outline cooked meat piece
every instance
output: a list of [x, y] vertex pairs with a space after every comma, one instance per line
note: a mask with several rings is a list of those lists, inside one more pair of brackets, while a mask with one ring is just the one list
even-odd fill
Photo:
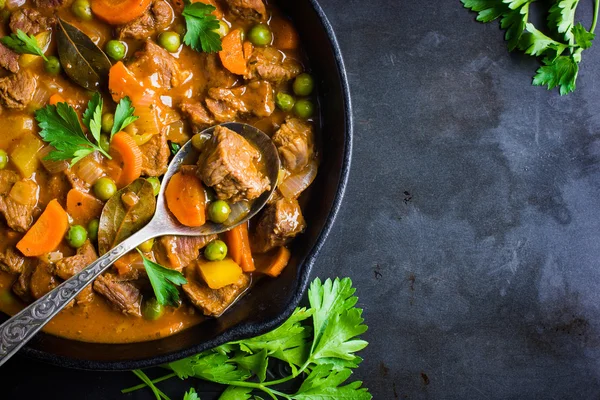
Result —
[[18, 274], [23, 272], [24, 266], [27, 260], [13, 247], [7, 247], [4, 252], [0, 252], [0, 270], [13, 274]]
[[266, 206], [255, 228], [253, 239], [251, 242], [252, 250], [261, 253], [266, 252], [278, 246], [283, 246], [304, 229], [306, 225], [298, 202], [294, 199], [291, 200], [283, 198], [273, 203]]
[[230, 10], [233, 14], [243, 19], [246, 19], [263, 22], [267, 20], [268, 15], [263, 0], [226, 0]]
[[27, 261], [24, 266], [23, 271], [19, 276], [17, 280], [13, 283], [12, 288], [13, 292], [20, 298], [25, 302], [31, 302], [33, 299], [30, 288], [31, 277], [34, 271], [37, 266], [37, 263], [31, 261]]
[[198, 174], [205, 184], [213, 188], [219, 199], [235, 202], [246, 199], [251, 200], [257, 198], [264, 192], [270, 189], [269, 180], [257, 168], [256, 163], [260, 156], [259, 151], [253, 147], [240, 134], [219, 125], [215, 130], [212, 138], [206, 143], [205, 148], [199, 157], [198, 164], [199, 169]]
[[159, 176], [164, 174], [167, 170], [168, 163], [170, 152], [167, 140], [166, 130], [162, 130], [161, 132], [155, 135], [146, 143], [139, 147], [142, 153], [142, 175], [149, 176]]
[[285, 123], [280, 128], [272, 137], [273, 141], [276, 146], [283, 165], [286, 169], [292, 172], [298, 171], [305, 167], [313, 156], [313, 130], [312, 125], [297, 118], [292, 117], [287, 119]]
[[232, 87], [236, 84], [238, 77], [223, 67], [220, 57], [215, 53], [202, 53], [204, 64], [204, 73], [208, 87], [217, 87], [228, 88]]
[[290, 58], [284, 58], [283, 53], [272, 47], [269, 46], [265, 47], [255, 47], [248, 61], [248, 71], [244, 78], [250, 80], [262, 79], [274, 82], [279, 82], [289, 80], [295, 77], [301, 73], [303, 69], [301, 64]]
[[34, 9], [24, 9], [19, 9], [12, 13], [9, 26], [12, 32], [17, 33], [18, 29], [29, 35], [36, 35], [41, 32], [48, 31], [56, 23], [56, 19], [53, 17], [46, 17]]
[[[56, 174], [51, 176], [48, 180], [47, 190], [45, 194], [45, 198], [49, 200], [53, 199], [57, 199], [61, 204], [66, 204], [66, 200], [67, 194], [71, 187], [71, 184], [67, 178], [66, 174]], [[42, 202], [47, 204], [47, 201]]]
[[32, 99], [37, 83], [35, 76], [30, 71], [22, 71], [2, 78], [0, 78], [0, 104], [6, 108], [20, 110], [24, 109]]
[[64, 174], [70, 183], [72, 187], [73, 188], [79, 190], [83, 192], [87, 192], [91, 187], [91, 185], [86, 182], [79, 177], [73, 169], [69, 168], [68, 167], [65, 171], [64, 169]]
[[208, 127], [213, 125], [215, 121], [211, 116], [206, 108], [201, 102], [192, 100], [186, 100], [179, 104], [180, 109], [184, 115], [193, 126], [199, 129], [204, 129]]
[[145, 39], [150, 37], [157, 32], [164, 30], [170, 25], [174, 17], [174, 13], [172, 8], [168, 2], [163, 0], [155, 0], [143, 15], [129, 23], [118, 28], [118, 38], [123, 39], [129, 38], [136, 39]]
[[190, 74], [190, 72], [182, 69], [178, 60], [165, 50], [152, 41], [147, 39], [142, 50], [136, 53], [136, 58], [128, 67], [135, 75], [139, 76], [148, 77], [154, 86], [158, 88], [169, 89], [176, 87], [185, 81]]
[[50, 264], [43, 263], [39, 262], [36, 266], [31, 276], [30, 285], [30, 289], [31, 293], [35, 299], [38, 299], [49, 292], [55, 288], [59, 285], [58, 281], [52, 273]]
[[206, 236], [165, 236], [160, 238], [156, 243], [154, 252], [157, 259], [158, 263], [167, 267], [180, 270], [198, 258], [200, 250], [210, 242], [216, 239], [217, 235], [210, 235]]
[[[84, 245], [77, 249], [76, 255], [64, 258], [57, 262], [54, 271], [54, 273], [62, 279], [66, 280], [70, 278], [97, 259], [96, 251], [88, 239], [84, 244]], [[93, 300], [94, 294], [92, 289], [92, 285], [88, 285], [75, 299], [77, 304], [83, 304], [91, 302]]]
[[205, 100], [207, 108], [212, 114], [217, 122], [221, 123], [230, 121], [234, 120], [237, 116], [236, 110], [231, 108], [225, 103], [221, 101], [215, 100], [210, 98], [206, 98]]
[[0, 170], [0, 196], [8, 194], [12, 188], [15, 183], [21, 179], [17, 173], [10, 170]]
[[229, 285], [217, 290], [209, 288], [206, 284], [198, 278], [197, 265], [193, 264], [186, 268], [185, 275], [188, 283], [182, 286], [184, 292], [192, 303], [203, 312], [204, 315], [217, 317], [221, 315], [248, 287], [250, 283], [250, 278], [244, 273], [236, 284]]
[[20, 67], [18, 62], [19, 58], [19, 54], [13, 51], [4, 45], [0, 43], [0, 66], [5, 69], [9, 71], [14, 73], [18, 72]]
[[34, 4], [37, 8], [58, 8], [63, 6], [66, 2], [66, 0], [33, 0]]
[[129, 282], [125, 282], [121, 281], [112, 274], [104, 274], [97, 278], [93, 284], [93, 288], [95, 291], [103, 296], [120, 311], [125, 314], [141, 317], [141, 311], [140, 309], [142, 296], [138, 288]]
[[[13, 199], [9, 193], [5, 195], [0, 195], [0, 214], [3, 214], [9, 227], [14, 230], [20, 232], [24, 232], [28, 230], [33, 221], [33, 216], [37, 203], [37, 198], [29, 198], [27, 203], [23, 204]], [[37, 185], [34, 181], [28, 180], [23, 180], [20, 182], [24, 185], [30, 186], [31, 191], [37, 191]]]
[[[209, 103], [207, 99], [207, 105], [217, 120], [222, 122], [222, 116], [229, 116], [234, 113], [234, 118], [239, 113], [246, 114], [251, 113], [260, 117], [268, 117], [275, 111], [274, 93], [272, 85], [268, 82], [264, 81], [257, 81], [233, 89], [225, 88], [211, 88], [208, 92], [208, 96], [221, 104], [217, 104], [218, 109], [215, 112], [215, 103]], [[221, 109], [228, 109], [231, 111], [222, 112]], [[226, 119], [231, 120], [232, 118]]]

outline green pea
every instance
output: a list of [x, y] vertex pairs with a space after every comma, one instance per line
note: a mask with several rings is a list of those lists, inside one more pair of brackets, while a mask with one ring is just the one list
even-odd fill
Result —
[[302, 118], [307, 119], [311, 117], [313, 115], [314, 111], [314, 107], [313, 103], [309, 100], [304, 99], [300, 99], [295, 103], [294, 107], [294, 111], [296, 115]]
[[146, 253], [151, 252], [154, 244], [154, 239], [149, 239], [138, 246], [138, 249], [143, 252]]
[[200, 133], [193, 135], [192, 139], [192, 145], [196, 150], [201, 151], [204, 147], [204, 145], [210, 137], [210, 135], [204, 135]]
[[82, 20], [87, 21], [91, 21], [93, 17], [91, 6], [89, 0], [76, 0], [72, 3], [71, 10], [76, 16]]
[[101, 127], [102, 131], [106, 133], [110, 133], [114, 124], [114, 114], [110, 113], [106, 113], [102, 115], [101, 122]]
[[117, 61], [121, 60], [125, 57], [127, 50], [125, 43], [117, 40], [111, 40], [106, 43], [105, 50], [107, 55], [114, 60]]
[[229, 32], [230, 31], [230, 27], [224, 21], [220, 20], [219, 23], [219, 28], [215, 30], [216, 34], [217, 32], [221, 38], [225, 37]]
[[73, 225], [69, 230], [67, 234], [67, 241], [70, 246], [74, 248], [79, 248], [84, 244], [87, 239], [88, 234], [86, 229], [80, 225]]
[[146, 179], [151, 185], [152, 185], [153, 189], [154, 196], [158, 196], [159, 192], [160, 192], [161, 184], [160, 180], [156, 177], [150, 177]]
[[293, 83], [293, 89], [295, 94], [299, 96], [307, 96], [311, 94], [314, 88], [314, 81], [311, 75], [307, 73], [302, 73], [296, 77]]
[[228, 218], [231, 212], [231, 209], [228, 203], [222, 200], [213, 201], [209, 206], [208, 212], [209, 218], [212, 222], [217, 223], [224, 223]]
[[0, 170], [3, 169], [7, 166], [9, 159], [7, 152], [4, 150], [0, 149]]
[[99, 144], [102, 149], [107, 152], [109, 151], [110, 143], [109, 135], [107, 134], [101, 134], [100, 137]]
[[102, 177], [96, 182], [93, 187], [94, 193], [96, 197], [103, 201], [107, 201], [117, 192], [117, 188], [115, 182], [111, 179], [106, 177]]
[[60, 62], [58, 58], [54, 56], [48, 56], [46, 62], [45, 60], [44, 66], [45, 70], [50, 74], [55, 75], [59, 74], [61, 70], [61, 66]]
[[88, 238], [92, 241], [96, 241], [98, 237], [99, 223], [99, 219], [92, 219], [88, 224], [87, 230], [88, 232]]
[[222, 260], [226, 257], [227, 253], [227, 245], [223, 241], [219, 240], [214, 240], [207, 245], [205, 249], [204, 254], [205, 258], [210, 261], [218, 261]]
[[255, 45], [260, 46], [265, 46], [271, 44], [272, 40], [272, 35], [271, 31], [267, 25], [263, 24], [258, 24], [251, 28], [248, 37], [250, 42]]
[[292, 110], [294, 106], [295, 102], [295, 98], [291, 95], [286, 93], [280, 92], [276, 94], [276, 105], [283, 111], [288, 112]]
[[181, 44], [181, 39], [179, 34], [175, 32], [168, 31], [160, 34], [158, 38], [159, 45], [169, 52], [173, 53], [177, 51]]
[[164, 307], [158, 302], [156, 298], [152, 298], [144, 302], [142, 309], [142, 313], [143, 317], [147, 320], [156, 320], [160, 318], [164, 313]]

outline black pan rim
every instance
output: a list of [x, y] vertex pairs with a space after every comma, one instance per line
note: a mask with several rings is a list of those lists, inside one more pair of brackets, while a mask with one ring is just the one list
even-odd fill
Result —
[[257, 335], [257, 332], [268, 332], [281, 324], [289, 317], [300, 302], [309, 285], [311, 272], [317, 257], [325, 242], [332, 228], [340, 209], [347, 186], [350, 172], [353, 143], [353, 127], [351, 95], [345, 65], [336, 35], [327, 17], [317, 0], [308, 0], [319, 18], [327, 34], [333, 52], [335, 56], [344, 102], [345, 128], [343, 159], [336, 195], [326, 222], [315, 244], [306, 257], [304, 262], [299, 268], [298, 284], [296, 285], [294, 295], [286, 306], [283, 312], [276, 317], [266, 322], [256, 323], [240, 323], [217, 337], [182, 350], [178, 350], [168, 354], [130, 361], [94, 361], [64, 357], [28, 347], [24, 347], [18, 356], [23, 356], [57, 366], [84, 370], [105, 371], [121, 371], [153, 367], [194, 355], [206, 350], [231, 341], [240, 340]]

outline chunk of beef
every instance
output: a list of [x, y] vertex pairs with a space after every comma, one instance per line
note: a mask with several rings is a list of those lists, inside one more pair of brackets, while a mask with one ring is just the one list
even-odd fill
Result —
[[64, 170], [64, 174], [69, 182], [73, 188], [83, 192], [88, 192], [91, 187], [91, 185], [86, 182], [78, 176], [76, 172], [72, 169], [70, 168], [66, 168], [68, 169]]
[[0, 170], [0, 196], [7, 195], [10, 191], [15, 183], [20, 180], [19, 176], [16, 172], [9, 170]]
[[18, 72], [20, 67], [18, 62], [19, 58], [19, 54], [11, 50], [11, 49], [0, 43], [0, 66], [5, 69], [9, 71], [14, 73]]
[[250, 80], [262, 79], [274, 82], [280, 82], [293, 79], [303, 71], [302, 65], [296, 61], [290, 58], [284, 57], [284, 54], [275, 48], [268, 46], [266, 47], [255, 47], [252, 52], [248, 60], [247, 68], [247, 72], [244, 78]]
[[105, 297], [115, 308], [125, 314], [140, 317], [141, 315], [141, 302], [142, 296], [139, 289], [129, 282], [120, 281], [118, 278], [111, 274], [105, 274], [98, 277], [93, 284], [93, 289], [98, 293]]
[[30, 284], [32, 275], [34, 271], [37, 266], [37, 264], [28, 260], [24, 265], [23, 272], [19, 276], [17, 280], [13, 283], [12, 288], [13, 292], [22, 300], [27, 303], [33, 301], [33, 297], [30, 290]]
[[[0, 195], [0, 214], [4, 215], [8, 226], [12, 229], [19, 232], [24, 232], [28, 230], [33, 221], [33, 215], [37, 205], [37, 198], [31, 197], [25, 200], [25, 204], [14, 199], [9, 191], [9, 193], [5, 195]], [[30, 192], [36, 192], [38, 188], [37, 184], [33, 181], [29, 180], [22, 180], [17, 183], [23, 186], [19, 190]], [[13, 186], [13, 188], [18, 184], [16, 183]]]
[[212, 138], [206, 143], [205, 148], [198, 160], [198, 174], [205, 184], [213, 188], [218, 198], [234, 202], [246, 199], [251, 200], [257, 198], [264, 192], [270, 189], [269, 180], [257, 168], [256, 163], [260, 156], [259, 151], [253, 147], [240, 134], [219, 125], [215, 130]]
[[207, 95], [216, 102], [212, 102], [207, 99], [207, 106], [219, 122], [229, 121], [237, 116], [238, 113], [245, 114], [253, 114], [260, 117], [268, 117], [275, 111], [274, 93], [272, 85], [268, 82], [264, 81], [257, 81], [233, 89], [225, 88], [210, 88]]
[[290, 117], [286, 121], [274, 135], [272, 139], [278, 150], [279, 155], [282, 161], [283, 166], [291, 172], [295, 172], [300, 170], [305, 167], [313, 156], [314, 149], [313, 142], [314, 135], [312, 125], [297, 118]]
[[267, 206], [260, 218], [255, 228], [252, 242], [252, 250], [261, 253], [266, 252], [278, 246], [283, 246], [299, 233], [304, 230], [306, 224], [297, 200], [281, 198], [274, 203]]
[[[76, 255], [64, 258], [57, 262], [54, 269], [54, 274], [55, 274], [62, 279], [67, 280], [79, 272], [97, 259], [96, 251], [88, 239], [77, 251]], [[89, 285], [78, 295], [75, 300], [77, 304], [85, 304], [91, 302], [93, 299], [94, 294], [91, 285]]]
[[186, 268], [185, 275], [188, 283], [182, 286], [184, 292], [193, 305], [202, 311], [204, 315], [218, 317], [247, 289], [250, 283], [250, 279], [246, 274], [242, 274], [238, 282], [224, 287], [220, 289], [211, 289], [202, 281], [198, 277], [197, 265], [193, 264]]
[[180, 66], [179, 61], [164, 49], [151, 40], [147, 40], [142, 50], [136, 53], [136, 59], [127, 67], [137, 76], [148, 77], [150, 82], [157, 88], [168, 89], [178, 86], [186, 80], [191, 73]]
[[164, 236], [157, 240], [155, 247], [155, 255], [159, 264], [175, 269], [180, 270], [198, 258], [200, 250], [210, 242], [216, 239], [217, 235], [210, 235], [206, 236], [189, 236]]
[[23, 109], [28, 105], [32, 98], [37, 85], [36, 77], [30, 71], [21, 71], [2, 78], [0, 78], [0, 105], [10, 109], [21, 110]]
[[59, 283], [55, 276], [52, 274], [51, 265], [49, 264], [39, 262], [36, 266], [31, 276], [30, 285], [30, 289], [31, 293], [35, 299], [38, 299], [52, 290], [57, 287]]
[[166, 130], [162, 130], [160, 133], [153, 135], [151, 139], [140, 147], [142, 154], [142, 174], [146, 176], [162, 176], [167, 170], [167, 168], [170, 152], [167, 140]]
[[136, 39], [145, 39], [150, 37], [157, 32], [164, 30], [170, 25], [174, 17], [174, 13], [172, 8], [168, 2], [163, 0], [155, 0], [144, 14], [138, 18], [118, 28], [118, 35], [120, 39], [125, 39], [129, 38]]
[[7, 272], [11, 274], [18, 274], [23, 272], [24, 266], [27, 260], [13, 247], [8, 247], [2, 252], [0, 252], [0, 270]]
[[38, 33], [48, 31], [56, 23], [56, 19], [53, 17], [46, 17], [34, 9], [24, 8], [26, 9], [19, 9], [12, 13], [9, 26], [12, 32], [17, 33], [18, 29], [29, 35], [37, 35]]
[[192, 100], [186, 100], [179, 104], [180, 109], [184, 115], [193, 126], [199, 129], [204, 129], [215, 124], [214, 120], [206, 108], [201, 102]]
[[238, 77], [223, 67], [220, 57], [215, 53], [202, 53], [204, 63], [204, 67], [203, 69], [207, 84], [208, 87], [217, 87], [228, 88], [232, 87], [236, 84]]
[[226, 4], [227, 3], [232, 14], [233, 14], [243, 19], [248, 19], [250, 20], [263, 22], [266, 21], [268, 16], [265, 4], [264, 4], [263, 0], [226, 0]]
[[51, 9], [63, 7], [62, 6], [66, 4], [66, 0], [33, 0], [34, 5], [38, 8], [51, 8]]

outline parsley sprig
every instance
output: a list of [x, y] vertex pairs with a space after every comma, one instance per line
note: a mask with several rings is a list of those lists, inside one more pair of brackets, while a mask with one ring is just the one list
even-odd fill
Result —
[[209, 53], [216, 52], [222, 50], [221, 40], [219, 34], [215, 31], [219, 29], [219, 20], [211, 13], [217, 9], [213, 6], [199, 2], [192, 3], [188, 0], [185, 0], [185, 6], [182, 14], [186, 23], [186, 33], [183, 39], [184, 43], [196, 51], [201, 51]]
[[541, 57], [543, 65], [537, 71], [532, 81], [533, 85], [547, 86], [548, 90], [558, 87], [560, 94], [565, 95], [575, 90], [581, 59], [582, 52], [590, 47], [595, 36], [594, 32], [597, 24], [600, 0], [594, 0], [594, 12], [593, 21], [589, 31], [580, 23], [575, 23], [575, 13], [580, 0], [555, 0], [548, 13], [548, 27], [550, 31], [548, 36], [529, 21], [530, 11], [530, 4], [537, 0], [460, 0], [465, 7], [478, 13], [477, 20], [486, 23], [500, 18], [500, 27], [505, 30], [505, 37], [509, 51], [519, 49], [532, 56]]
[[138, 251], [142, 258], [144, 266], [158, 303], [162, 305], [170, 305], [177, 308], [179, 305], [179, 292], [177, 286], [188, 283], [184, 276], [178, 271], [164, 267], [146, 258], [142, 252], [138, 248]]
[[[355, 307], [357, 300], [350, 278], [322, 281], [317, 279], [311, 284], [308, 295], [310, 308], [297, 308], [289, 319], [273, 331], [254, 338], [228, 343], [211, 350], [166, 365], [173, 373], [152, 381], [140, 370], [133, 371], [145, 383], [122, 391], [126, 393], [149, 386], [159, 400], [171, 400], [156, 387], [157, 383], [177, 375], [180, 379], [192, 377], [227, 385], [219, 400], [259, 399], [254, 393], [263, 392], [272, 399], [287, 399], [300, 400], [330, 398], [335, 399], [368, 400], [372, 397], [360, 381], [346, 382], [362, 359], [355, 354], [367, 346], [367, 342], [358, 338], [368, 329], [363, 323], [362, 310]], [[283, 379], [266, 381], [267, 366], [272, 359], [278, 359], [290, 365], [292, 373]], [[285, 393], [277, 386], [297, 378], [302, 380], [300, 387], [293, 393]], [[189, 391], [183, 399], [196, 400], [195, 391]]]
[[16, 35], [14, 32], [9, 36], [5, 36], [0, 38], [0, 42], [14, 51], [20, 54], [30, 54], [40, 56], [46, 61], [48, 61], [42, 50], [39, 45], [34, 35], [28, 35], [24, 32], [18, 28]]
[[[97, 151], [110, 159], [110, 155], [100, 145], [101, 123], [103, 108], [103, 101], [101, 96], [97, 91], [90, 100], [82, 117], [82, 121], [93, 140], [85, 133], [74, 108], [64, 101], [55, 105], [48, 105], [35, 112], [35, 117], [41, 130], [40, 135], [43, 140], [56, 148], [47, 155], [46, 159], [55, 161], [66, 160], [71, 160], [71, 166], [90, 154]], [[113, 130], [118, 126], [117, 132], [136, 120], [138, 117], [133, 116], [134, 111], [130, 99], [126, 97], [118, 103]]]

